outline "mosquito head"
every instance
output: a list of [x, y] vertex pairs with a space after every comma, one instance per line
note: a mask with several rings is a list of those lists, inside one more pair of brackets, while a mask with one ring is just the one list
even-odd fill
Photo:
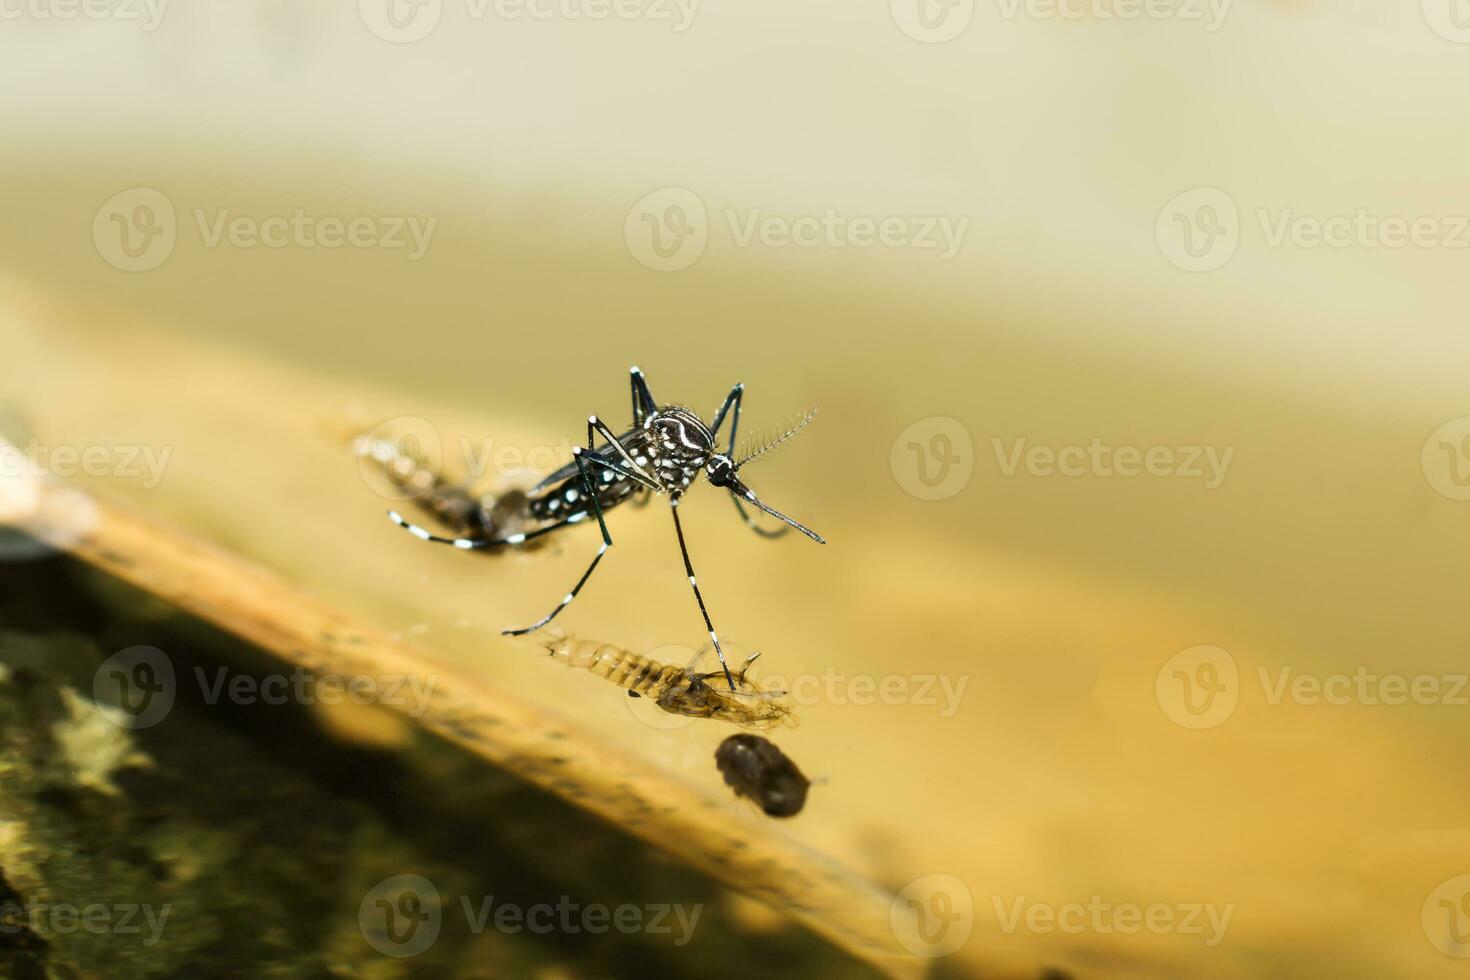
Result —
[[732, 480], [738, 483], [736, 476], [736, 466], [734, 462], [727, 454], [715, 454], [710, 457], [705, 467], [708, 480], [713, 485], [719, 487], [729, 487]]

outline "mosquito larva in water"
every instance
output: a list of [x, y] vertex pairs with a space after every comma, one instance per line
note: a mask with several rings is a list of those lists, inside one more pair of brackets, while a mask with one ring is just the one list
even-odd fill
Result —
[[739, 795], [751, 799], [770, 817], [793, 817], [803, 808], [810, 782], [781, 750], [764, 737], [747, 734], [739, 734], [727, 737], [715, 751], [716, 764], [725, 781]]
[[665, 665], [639, 654], [612, 645], [569, 638], [560, 638], [543, 644], [553, 658], [568, 665], [588, 670], [611, 681], [636, 696], [647, 697], [665, 712], [697, 718], [713, 718], [745, 727], [766, 730], [782, 725], [796, 727], [797, 719], [783, 699], [785, 691], [762, 691], [747, 676], [750, 666], [759, 654], [752, 654], [734, 675], [735, 690], [726, 689], [723, 671], [701, 673], [694, 669], [699, 656], [686, 666]]

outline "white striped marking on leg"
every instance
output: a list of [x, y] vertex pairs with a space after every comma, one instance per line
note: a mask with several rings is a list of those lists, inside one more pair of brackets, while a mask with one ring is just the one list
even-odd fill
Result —
[[424, 528], [411, 523], [395, 511], [389, 510], [390, 519], [420, 540], [437, 543], [446, 543], [463, 550], [473, 550], [494, 543], [465, 538], [449, 538], [436, 535]]

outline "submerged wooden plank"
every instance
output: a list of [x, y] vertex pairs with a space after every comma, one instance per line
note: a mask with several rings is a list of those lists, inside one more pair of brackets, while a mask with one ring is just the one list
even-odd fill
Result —
[[[923, 964], [900, 950], [888, 923], [890, 896], [847, 870], [779, 835], [754, 833], [727, 818], [725, 805], [606, 745], [578, 726], [484, 683], [309, 596], [269, 572], [209, 544], [151, 522], [113, 504], [79, 496], [74, 489], [43, 484], [34, 512], [13, 524], [55, 543], [83, 560], [311, 672], [378, 681], [407, 676], [433, 679], [427, 706], [414, 703], [413, 720], [491, 762], [586, 809], [731, 886], [785, 912], [845, 950], [896, 977], [920, 976]], [[85, 515], [86, 527], [77, 528], [78, 514]]]

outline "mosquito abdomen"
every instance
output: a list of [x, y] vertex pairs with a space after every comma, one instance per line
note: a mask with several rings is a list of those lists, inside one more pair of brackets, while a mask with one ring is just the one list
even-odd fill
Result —
[[567, 638], [548, 643], [547, 648], [553, 658], [569, 666], [588, 670], [628, 690], [653, 698], [684, 674], [683, 669], [670, 665], [665, 665], [644, 656], [613, 645]]

